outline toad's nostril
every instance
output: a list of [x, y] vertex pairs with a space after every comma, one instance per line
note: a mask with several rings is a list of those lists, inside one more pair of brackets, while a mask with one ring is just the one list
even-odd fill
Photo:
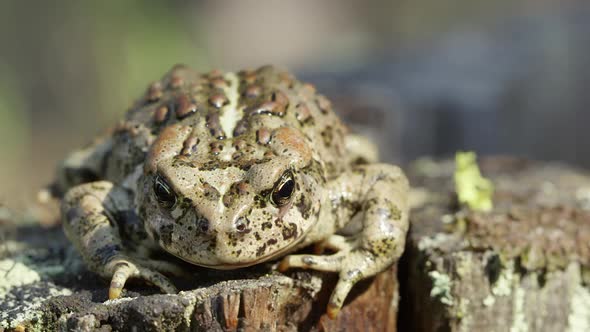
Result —
[[235, 223], [235, 229], [240, 233], [247, 233], [249, 230], [248, 226], [249, 222], [249, 221], [247, 218], [241, 217], [237, 219]]
[[209, 222], [207, 219], [203, 218], [198, 218], [196, 221], [197, 230], [202, 233], [206, 233], [209, 232], [210, 227]]

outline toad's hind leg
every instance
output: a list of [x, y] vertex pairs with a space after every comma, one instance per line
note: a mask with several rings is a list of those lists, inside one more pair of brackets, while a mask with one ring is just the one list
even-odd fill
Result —
[[377, 162], [378, 158], [378, 150], [375, 144], [371, 142], [368, 138], [357, 134], [348, 134], [345, 139], [347, 155], [349, 158], [348, 162], [352, 165], [357, 164], [362, 164], [373, 163]]
[[328, 315], [333, 318], [337, 315], [352, 287], [359, 281], [385, 270], [400, 257], [404, 247], [408, 224], [408, 214], [409, 210], [407, 197], [409, 188], [408, 181], [398, 167], [382, 164], [356, 166], [351, 172], [341, 175], [335, 182], [332, 198], [341, 197], [342, 201], [357, 203], [358, 204], [343, 204], [334, 198], [334, 213], [337, 220], [337, 226], [343, 227], [357, 212], [362, 214], [362, 231], [346, 242], [340, 237], [328, 238], [325, 243], [340, 251], [330, 255], [292, 255], [285, 257], [279, 266], [279, 270], [297, 267], [339, 273], [339, 279], [332, 293], [328, 306]]
[[90, 270], [106, 278], [111, 278], [111, 285], [109, 291], [109, 298], [117, 298], [120, 294], [126, 281], [130, 278], [139, 278], [145, 280], [161, 289], [163, 292], [170, 293], [176, 292], [174, 285], [164, 276], [159, 272], [143, 264], [141, 258], [132, 257], [125, 252], [124, 246], [121, 240], [117, 222], [113, 217], [129, 215], [133, 201], [130, 193], [122, 188], [113, 186], [110, 182], [100, 181], [80, 185], [69, 190], [65, 196], [62, 205], [63, 226], [67, 236], [81, 254], [83, 259]]

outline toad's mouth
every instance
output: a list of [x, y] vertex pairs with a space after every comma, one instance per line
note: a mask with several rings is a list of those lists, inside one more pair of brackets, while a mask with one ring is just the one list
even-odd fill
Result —
[[298, 244], [303, 240], [304, 236], [301, 237], [294, 241], [293, 241], [288, 245], [278, 250], [259, 257], [252, 261], [242, 262], [238, 261], [225, 263], [213, 264], [205, 264], [198, 262], [193, 261], [187, 258], [171, 253], [173, 255], [191, 264], [203, 267], [220, 270], [229, 270], [242, 268], [251, 266], [265, 262], [274, 258], [278, 258], [291, 250]]

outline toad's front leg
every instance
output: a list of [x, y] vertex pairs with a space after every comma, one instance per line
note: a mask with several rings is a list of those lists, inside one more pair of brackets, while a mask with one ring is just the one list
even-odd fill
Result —
[[67, 236], [81, 254], [89, 269], [110, 280], [109, 299], [118, 298], [127, 279], [132, 278], [141, 278], [155, 285], [167, 293], [173, 293], [177, 290], [168, 279], [156, 270], [152, 261], [129, 255], [125, 250], [121, 240], [117, 222], [115, 218], [125, 218], [132, 214], [132, 194], [120, 187], [115, 187], [111, 182], [101, 181], [80, 185], [69, 190], [62, 203], [62, 214], [64, 229]]
[[334, 182], [331, 198], [335, 213], [337, 227], [341, 228], [358, 213], [362, 214], [362, 231], [357, 235], [347, 238], [335, 234], [324, 241], [325, 247], [338, 251], [331, 255], [288, 255], [281, 263], [279, 269], [284, 270], [294, 267], [314, 269], [322, 271], [339, 272], [339, 280], [331, 296], [328, 306], [328, 314], [332, 319], [337, 315], [353, 285], [360, 280], [374, 275], [386, 269], [400, 257], [404, 249], [405, 239], [408, 228], [408, 181], [399, 167], [383, 164], [357, 166], [350, 172], [343, 174]]

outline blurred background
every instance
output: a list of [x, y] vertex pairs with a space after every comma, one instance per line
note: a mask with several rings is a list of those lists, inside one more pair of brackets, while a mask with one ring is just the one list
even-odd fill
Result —
[[585, 1], [481, 0], [375, 0], [365, 1], [325, 0], [273, 1], [267, 0], [217, 1], [29, 1], [3, 0], [0, 5], [0, 201], [18, 211], [34, 200], [37, 189], [51, 181], [56, 164], [70, 151], [85, 144], [117, 121], [134, 99], [141, 95], [149, 82], [159, 78], [175, 63], [185, 63], [200, 70], [253, 68], [268, 63], [281, 65], [308, 81], [333, 100], [340, 113], [353, 127], [377, 140], [384, 160], [404, 164], [423, 155], [448, 156], [460, 149], [472, 149], [481, 154], [511, 154], [546, 160], [561, 160], [585, 167], [590, 166], [590, 110], [590, 7]]

